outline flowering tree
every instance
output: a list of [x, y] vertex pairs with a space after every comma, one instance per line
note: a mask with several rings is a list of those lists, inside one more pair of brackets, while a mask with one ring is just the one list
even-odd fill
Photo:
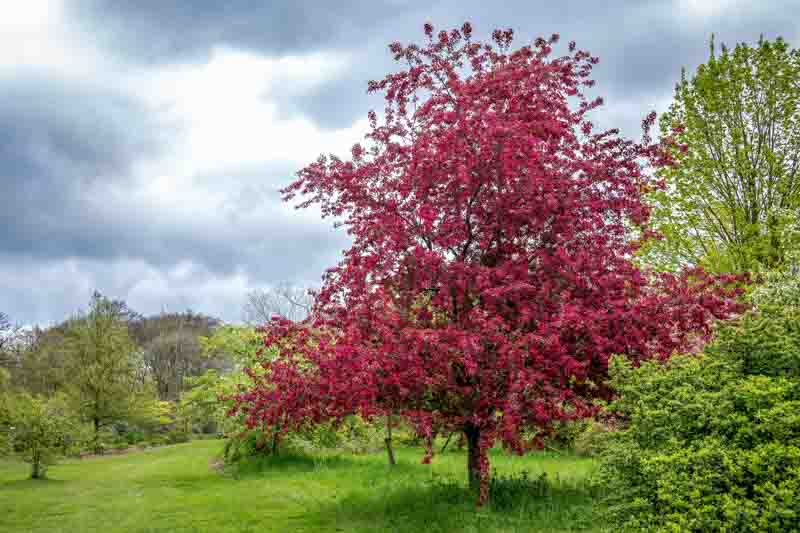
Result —
[[392, 413], [406, 418], [428, 437], [433, 427], [464, 432], [467, 441], [469, 479], [485, 501], [489, 466], [486, 451], [498, 440], [519, 453], [537, 444], [554, 422], [592, 415], [594, 399], [610, 394], [603, 384], [611, 354], [623, 354], [634, 360], [667, 356], [709, 334], [711, 319], [728, 315], [735, 307], [721, 282], [699, 272], [655, 276], [638, 270], [631, 258], [638, 245], [629, 228], [646, 223], [649, 212], [641, 196], [651, 187], [643, 168], [646, 159], [667, 165], [658, 147], [621, 140], [615, 130], [595, 133], [586, 115], [602, 103], [585, 99], [582, 93], [596, 59], [570, 42], [568, 56], [550, 57], [557, 36], [511, 51], [512, 31], [494, 31], [492, 44], [474, 41], [469, 23], [460, 29], [437, 33], [427, 24], [425, 46], [392, 44], [390, 50], [407, 68], [369, 85], [369, 91], [385, 91], [386, 107], [382, 124], [372, 111], [367, 146], [354, 145], [350, 162], [324, 156], [298, 173], [299, 179], [284, 190], [287, 200], [303, 194], [302, 206], [319, 205], [326, 216], [338, 217], [355, 240], [339, 265], [327, 272], [311, 317], [302, 324], [277, 319], [267, 326], [265, 343], [281, 352], [237, 399], [252, 425], [268, 424], [288, 429], [355, 412], [368, 416]]

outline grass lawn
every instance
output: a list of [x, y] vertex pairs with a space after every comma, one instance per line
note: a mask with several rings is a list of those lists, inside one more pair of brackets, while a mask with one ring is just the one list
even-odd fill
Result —
[[398, 465], [390, 471], [383, 454], [316, 458], [284, 457], [250, 463], [237, 470], [222, 472], [211, 467], [223, 442], [204, 440], [124, 455], [65, 461], [50, 468], [48, 481], [27, 480], [28, 464], [0, 460], [0, 532], [244, 532], [371, 531], [434, 532], [588, 531], [593, 527], [592, 498], [584, 483], [594, 464], [588, 459], [544, 453], [519, 458], [496, 452], [492, 458], [493, 467], [502, 475], [527, 471], [533, 479], [546, 472], [549, 480], [522, 491], [512, 483], [507, 484], [493, 507], [475, 508], [474, 499], [464, 488], [465, 454], [453, 451], [434, 458], [432, 465], [420, 465], [421, 449], [398, 449]]

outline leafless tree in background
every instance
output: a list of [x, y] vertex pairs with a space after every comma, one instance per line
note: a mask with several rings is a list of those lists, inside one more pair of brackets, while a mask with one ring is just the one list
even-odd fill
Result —
[[7, 336], [10, 332], [11, 328], [11, 324], [6, 314], [0, 311], [0, 350], [2, 350], [8, 341], [7, 340]]
[[132, 335], [141, 349], [141, 354], [147, 371], [156, 384], [159, 398], [163, 400], [178, 400], [183, 390], [185, 377], [199, 374], [210, 368], [222, 369], [227, 363], [203, 356], [199, 336], [208, 336], [219, 323], [217, 319], [198, 313], [187, 311], [182, 313], [171, 313], [163, 312], [159, 315], [141, 318], [132, 328]]
[[22, 329], [18, 326], [12, 324], [7, 314], [0, 312], [0, 366], [10, 367], [15, 365], [15, 356], [18, 346]]
[[251, 325], [260, 325], [266, 323], [276, 314], [293, 321], [298, 321], [307, 317], [311, 310], [313, 302], [313, 297], [307, 288], [293, 285], [287, 282], [281, 282], [268, 289], [258, 289], [250, 291], [247, 295], [244, 307], [244, 320]]

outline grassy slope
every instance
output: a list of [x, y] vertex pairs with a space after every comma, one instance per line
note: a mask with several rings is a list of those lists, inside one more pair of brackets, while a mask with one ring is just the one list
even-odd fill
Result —
[[398, 466], [389, 473], [383, 454], [317, 460], [289, 458], [251, 464], [234, 475], [213, 470], [209, 464], [222, 445], [219, 441], [198, 441], [191, 443], [120, 456], [68, 461], [51, 468], [49, 481], [26, 481], [27, 464], [0, 461], [0, 531], [7, 533], [26, 531], [49, 532], [141, 532], [390, 531], [560, 531], [585, 530], [592, 526], [591, 498], [581, 487], [592, 466], [591, 460], [542, 454], [518, 458], [499, 453], [493, 457], [493, 467], [504, 474], [526, 470], [534, 476], [546, 471], [553, 479], [549, 493], [519, 500], [504, 510], [485, 508], [476, 511], [472, 498], [464, 489], [435, 482], [442, 479], [463, 480], [465, 456], [455, 452], [435, 457], [432, 466], [420, 465], [421, 450], [400, 449]]

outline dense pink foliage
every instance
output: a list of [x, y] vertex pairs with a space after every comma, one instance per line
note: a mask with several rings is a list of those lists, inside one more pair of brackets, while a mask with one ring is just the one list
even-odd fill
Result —
[[247, 412], [251, 424], [278, 424], [284, 429], [359, 412], [367, 416], [390, 412], [405, 416], [425, 435], [435, 426], [465, 432], [476, 446], [470, 468], [480, 476], [484, 499], [489, 465], [485, 451], [497, 440], [521, 453], [555, 422], [592, 415], [594, 399], [610, 394], [603, 384], [611, 354], [624, 354], [635, 359], [669, 356], [710, 333], [712, 319], [725, 317], [736, 309], [723, 282], [699, 272], [656, 276], [641, 271], [630, 261], [637, 245], [630, 228], [641, 228], [649, 216], [642, 195], [652, 185], [643, 169], [646, 163], [667, 164], [656, 146], [626, 142], [613, 131], [595, 133], [586, 114], [602, 103], [582, 97], [595, 58], [570, 43], [568, 56], [550, 57], [557, 35], [511, 52], [512, 31], [495, 31], [492, 44], [475, 42], [467, 23], [461, 29], [435, 34], [427, 24], [425, 46], [391, 44], [391, 52], [408, 68], [369, 85], [369, 90], [386, 92], [385, 121], [370, 113], [371, 131], [364, 146], [354, 145], [350, 162], [323, 156], [298, 174], [299, 179], [284, 191], [288, 200], [302, 194], [302, 206], [319, 205], [326, 216], [338, 217], [355, 240], [340, 264], [327, 272], [312, 318], [300, 325], [278, 320], [267, 326], [266, 345], [282, 347], [277, 358], [264, 364], [268, 375], [239, 397], [239, 407]]

